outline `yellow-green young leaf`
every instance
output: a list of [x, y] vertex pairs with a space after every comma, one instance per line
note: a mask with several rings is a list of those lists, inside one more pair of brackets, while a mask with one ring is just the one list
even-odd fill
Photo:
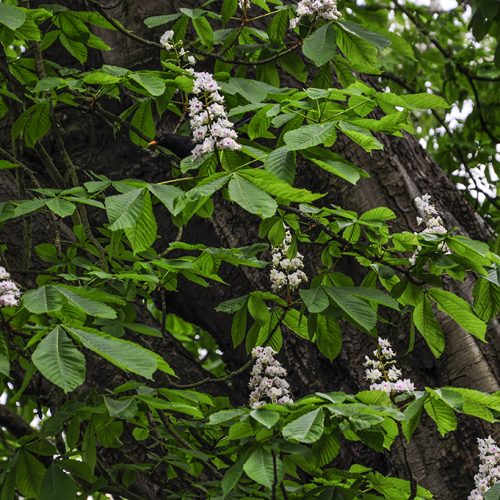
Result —
[[431, 303], [424, 294], [422, 301], [418, 303], [414, 309], [412, 317], [417, 330], [421, 333], [432, 352], [435, 357], [439, 357], [443, 352], [445, 345], [445, 341], [444, 334], [439, 323], [435, 317]]
[[370, 132], [366, 130], [356, 126], [348, 122], [341, 121], [339, 124], [339, 128], [342, 132], [368, 152], [375, 150], [383, 149], [382, 145], [376, 138], [372, 136]]
[[318, 67], [321, 66], [332, 59], [336, 54], [336, 33], [331, 23], [329, 23], [316, 30], [303, 41], [302, 50], [305, 56], [312, 60]]
[[75, 483], [71, 476], [65, 472], [54, 463], [53, 463], [46, 472], [38, 500], [53, 500], [57, 499], [72, 500], [76, 499], [77, 488]]
[[29, 452], [21, 448], [18, 457], [16, 464], [16, 485], [22, 495], [26, 498], [37, 498], [41, 488], [45, 473], [45, 468], [42, 463]]
[[433, 394], [430, 394], [424, 403], [424, 407], [427, 413], [437, 425], [439, 433], [443, 436], [447, 434], [448, 432], [456, 430], [457, 426], [457, 421], [456, 416], [452, 408], [451, 408], [442, 400]]
[[419, 93], [417, 94], [408, 94], [399, 96], [404, 100], [406, 106], [410, 109], [445, 109], [451, 106], [441, 97], [433, 94], [425, 93]]
[[271, 452], [263, 448], [259, 448], [252, 453], [243, 466], [245, 473], [253, 480], [269, 489], [272, 488], [274, 481], [274, 469], [273, 458]]
[[11, 5], [4, 3], [0, 3], [0, 24], [6, 26], [12, 30], [16, 30], [22, 26], [26, 19], [26, 14], [21, 8]]
[[284, 181], [280, 179], [268, 171], [260, 169], [245, 169], [237, 172], [237, 173], [271, 195], [296, 203], [311, 203], [325, 195], [310, 192], [306, 189], [296, 188]]
[[158, 366], [157, 355], [133, 342], [116, 338], [96, 330], [83, 330], [69, 327], [65, 327], [68, 333], [90, 350], [122, 369], [142, 376], [151, 380], [153, 374]]
[[322, 408], [318, 408], [306, 414], [289, 423], [281, 430], [284, 438], [291, 441], [296, 441], [304, 443], [312, 443], [317, 441], [322, 436], [324, 429], [324, 414]]
[[275, 214], [277, 207], [277, 203], [271, 196], [242, 177], [238, 175], [234, 175], [228, 186], [228, 192], [231, 199], [233, 201], [250, 213], [260, 216], [265, 219], [271, 217]]
[[448, 315], [465, 330], [485, 342], [486, 324], [474, 314], [470, 306], [466, 301], [452, 293], [438, 288], [430, 288], [429, 294], [433, 300], [437, 303], [439, 308]]
[[32, 356], [32, 360], [37, 369], [51, 382], [60, 387], [67, 393], [73, 390], [84, 382], [85, 378], [86, 365], [85, 358], [82, 353], [78, 350], [60, 326], [57, 326], [39, 343]]

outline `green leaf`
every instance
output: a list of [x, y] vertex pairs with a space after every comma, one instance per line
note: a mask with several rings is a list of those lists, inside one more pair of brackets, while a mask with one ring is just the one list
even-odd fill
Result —
[[115, 310], [99, 301], [89, 298], [87, 293], [83, 291], [83, 292], [77, 287], [72, 287], [61, 285], [57, 285], [52, 288], [57, 290], [71, 305], [89, 315], [101, 318], [112, 319], [116, 319], [116, 314]]
[[[163, 95], [165, 91], [166, 87], [165, 81], [159, 77], [148, 73], [129, 73], [129, 78], [137, 83], [153, 96], [157, 97]], [[149, 101], [145, 101], [150, 105], [151, 103]], [[154, 137], [154, 132], [153, 134], [151, 137]], [[140, 105], [138, 109], [141, 107]], [[140, 130], [142, 130], [139, 126]]]
[[277, 177], [290, 184], [292, 184], [295, 177], [296, 167], [296, 162], [295, 153], [289, 150], [286, 146], [282, 146], [282, 147], [272, 150], [266, 158], [264, 158], [264, 167]]
[[283, 428], [282, 433], [284, 438], [288, 440], [301, 442], [304, 443], [312, 443], [317, 441], [322, 436], [324, 429], [324, 414], [322, 408], [318, 408], [306, 414], [289, 423]]
[[358, 24], [352, 22], [344, 21], [337, 23], [342, 26], [344, 30], [352, 33], [360, 37], [374, 45], [379, 48], [382, 49], [390, 45], [390, 41], [383, 36], [377, 33], [367, 30], [362, 26]]
[[83, 65], [86, 61], [88, 56], [88, 51], [86, 46], [82, 43], [78, 41], [73, 40], [69, 38], [63, 33], [60, 33], [59, 39], [64, 48]]
[[[152, 112], [151, 101], [146, 99], [139, 104], [131, 120], [131, 125], [144, 133], [142, 134], [151, 140], [155, 135], [155, 125]], [[143, 147], [147, 145], [147, 141], [130, 130], [129, 135], [130, 139], [133, 143]]]
[[250, 182], [238, 175], [234, 175], [229, 183], [228, 188], [230, 199], [247, 211], [253, 214], [266, 218], [272, 217], [275, 213], [277, 208], [277, 204], [273, 198]]
[[425, 93], [418, 93], [416, 94], [409, 94], [400, 96], [403, 100], [406, 106], [410, 109], [446, 109], [451, 106], [441, 97], [433, 94]]
[[50, 120], [49, 118], [50, 106], [48, 102], [43, 102], [34, 105], [25, 112], [27, 121], [24, 130], [26, 143], [28, 147], [32, 147], [43, 137], [47, 134], [50, 129]]
[[35, 314], [40, 314], [58, 311], [62, 306], [62, 298], [55, 288], [49, 285], [46, 285], [39, 288], [26, 292], [23, 296], [23, 306], [29, 311]]
[[224, 24], [226, 24], [236, 12], [238, 7], [238, 0], [224, 0], [222, 4], [221, 13], [222, 19]]
[[76, 499], [77, 488], [75, 483], [71, 476], [63, 471], [54, 462], [48, 469], [45, 475], [38, 500], [53, 500], [57, 499], [72, 500]]
[[342, 337], [340, 325], [334, 318], [319, 315], [317, 320], [316, 337], [316, 342], [320, 351], [330, 362], [338, 356], [342, 348]]
[[10, 364], [9, 353], [7, 343], [5, 338], [3, 334], [0, 334], [0, 374], [7, 376], [9, 376], [10, 370]]
[[156, 219], [153, 212], [152, 204], [150, 194], [146, 191], [141, 199], [143, 201], [140, 214], [134, 226], [130, 228], [125, 228], [125, 233], [132, 247], [134, 254], [144, 251], [151, 247], [156, 240], [157, 232], [157, 226]]
[[84, 346], [123, 370], [138, 374], [148, 379], [152, 379], [152, 376], [158, 366], [157, 355], [133, 342], [116, 338], [96, 330], [91, 331], [78, 329], [69, 327], [65, 327], [68, 332]]
[[484, 500], [500, 500], [500, 482], [497, 482], [497, 483], [490, 487], [483, 495]]
[[47, 201], [46, 205], [50, 210], [58, 215], [63, 218], [69, 216], [73, 214], [76, 208], [75, 204], [63, 199], [57, 198], [53, 198]]
[[284, 181], [280, 179], [268, 171], [260, 169], [244, 169], [238, 171], [238, 175], [240, 175], [263, 190], [272, 195], [296, 203], [311, 203], [325, 195], [313, 193], [305, 189], [296, 188]]
[[198, 34], [199, 38], [203, 45], [207, 46], [211, 46], [213, 42], [214, 34], [211, 26], [208, 20], [204, 17], [197, 17], [192, 20], [193, 26], [197, 34]]
[[289, 24], [289, 11], [286, 9], [282, 9], [275, 14], [272, 19], [268, 26], [267, 31], [270, 40], [272, 44], [277, 45], [281, 45], [285, 39], [285, 37]]
[[121, 229], [131, 228], [138, 223], [137, 222], [141, 216], [143, 208], [145, 194], [143, 188], [130, 190], [127, 193], [106, 197], [105, 204], [107, 215], [110, 222], [109, 230], [114, 231]]
[[324, 287], [324, 289], [336, 305], [343, 311], [346, 316], [368, 331], [372, 330], [375, 326], [377, 321], [377, 316], [372, 306], [355, 296], [355, 289], [353, 288], [352, 292], [345, 288], [341, 290], [331, 287]]
[[339, 129], [346, 135], [362, 147], [365, 151], [370, 152], [373, 150], [378, 150], [383, 148], [382, 144], [366, 130], [356, 126], [348, 122], [342, 121], [339, 124]]
[[21, 494], [26, 498], [37, 498], [42, 485], [45, 473], [45, 468], [42, 463], [26, 450], [20, 449], [16, 465], [16, 484]]
[[181, 17], [181, 13], [174, 13], [176, 14], [171, 14], [155, 16], [149, 17], [144, 20], [145, 25], [149, 28], [152, 28], [169, 23]]
[[309, 312], [314, 313], [319, 313], [324, 311], [329, 306], [329, 302], [328, 297], [322, 287], [316, 287], [308, 290], [304, 289], [300, 289], [299, 292], [300, 296], [304, 302]]
[[6, 26], [12, 30], [16, 30], [23, 25], [26, 19], [26, 14], [21, 8], [11, 5], [4, 3], [0, 3], [0, 24]]
[[33, 363], [46, 379], [63, 389], [66, 393], [73, 390], [82, 384], [85, 380], [86, 365], [84, 356], [74, 345], [60, 326], [56, 326], [38, 345], [32, 356]]
[[130, 397], [123, 399], [118, 400], [104, 395], [104, 401], [107, 409], [111, 417], [116, 417], [121, 419], [128, 420], [132, 419], [137, 413], [137, 403], [135, 397]]
[[444, 350], [445, 344], [445, 337], [440, 325], [435, 316], [430, 302], [424, 294], [423, 300], [421, 300], [414, 309], [412, 317], [414, 324], [425, 340], [435, 357], [440, 357]]
[[300, 150], [309, 148], [320, 144], [324, 144], [330, 147], [335, 142], [336, 136], [336, 123], [325, 123], [323, 124], [318, 124], [306, 125], [285, 133], [284, 140], [287, 145], [289, 150]]
[[425, 402], [428, 396], [424, 394], [413, 401], [408, 405], [404, 412], [404, 417], [401, 423], [403, 432], [407, 441], [410, 441], [412, 436], [420, 421], [421, 413]]
[[238, 461], [226, 470], [225, 474], [221, 481], [221, 484], [224, 495], [227, 495], [235, 488], [239, 481], [243, 471], [243, 464], [239, 461]]
[[447, 314], [464, 329], [481, 340], [485, 342], [486, 324], [474, 314], [470, 306], [466, 301], [452, 293], [438, 288], [430, 288], [429, 294], [433, 300], [437, 303], [439, 308]]
[[246, 474], [253, 480], [269, 489], [272, 488], [274, 481], [274, 471], [273, 458], [271, 452], [263, 448], [257, 448], [242, 466]]
[[278, 412], [261, 408], [251, 410], [250, 415], [253, 419], [257, 421], [266, 427], [266, 428], [271, 429], [279, 420], [280, 416]]
[[151, 184], [147, 186], [149, 190], [166, 208], [172, 215], [174, 212], [174, 200], [184, 193], [182, 190], [174, 186], [158, 184]]
[[430, 394], [428, 398], [425, 400], [424, 407], [427, 413], [437, 425], [439, 433], [444, 437], [448, 432], [456, 430], [457, 426], [457, 420], [454, 411], [443, 401], [433, 394]]
[[337, 45], [341, 51], [351, 63], [360, 68], [376, 68], [379, 63], [377, 56], [377, 50], [373, 44], [344, 28], [340, 25], [342, 29], [337, 30]]
[[316, 30], [304, 40], [302, 48], [304, 55], [313, 61], [318, 67], [321, 66], [332, 59], [336, 54], [336, 33], [330, 22], [329, 23]]
[[497, 285], [483, 278], [478, 278], [475, 284], [473, 292], [474, 300], [474, 311], [480, 318], [486, 322], [497, 316], [500, 312], [500, 287]]

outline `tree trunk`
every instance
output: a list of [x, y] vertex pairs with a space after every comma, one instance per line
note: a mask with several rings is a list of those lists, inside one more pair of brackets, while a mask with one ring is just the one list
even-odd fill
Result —
[[[360, 212], [379, 206], [387, 206], [397, 214], [394, 230], [416, 230], [416, 211], [413, 201], [416, 196], [430, 193], [448, 227], [456, 226], [463, 234], [484, 241], [491, 235], [488, 226], [467, 203], [455, 186], [410, 135], [403, 138], [380, 136], [384, 149], [370, 155], [342, 136], [333, 148], [370, 173], [370, 178], [361, 181], [354, 187], [307, 164], [299, 165], [297, 182], [317, 192], [328, 192], [325, 204], [333, 203]], [[453, 385], [491, 392], [499, 390], [499, 368], [495, 361], [500, 353], [500, 335], [496, 323], [489, 331], [489, 345], [480, 343], [446, 318], [441, 318], [446, 335], [446, 351], [440, 360], [434, 359], [424, 342], [418, 337], [413, 353], [401, 357], [402, 368], [418, 387]], [[131, 144], [122, 130], [115, 139], [107, 124], [96, 116], [71, 110], [58, 113], [70, 153], [77, 164], [117, 179], [137, 177], [148, 181], [160, 181], [169, 177], [169, 164], [162, 157], [154, 157]], [[478, 420], [460, 418], [460, 431], [444, 439], [439, 437], [434, 424], [425, 419], [408, 448], [409, 460], [416, 479], [442, 500], [463, 498], [472, 488], [472, 479], [477, 467], [475, 438], [485, 432]], [[351, 392], [367, 388], [362, 367], [364, 356], [373, 350], [374, 340], [343, 323], [344, 350], [331, 364], [309, 343], [288, 332], [285, 336], [284, 347], [279, 356], [289, 373], [289, 379], [295, 398], [317, 391], [343, 390]], [[224, 300], [269, 287], [267, 270], [227, 268], [224, 278], [231, 286], [215, 286], [200, 293], [200, 288], [188, 283], [180, 283], [180, 293], [168, 295], [168, 310], [208, 330], [218, 342], [229, 368], [234, 370], [244, 364], [246, 355], [242, 348], [233, 353], [230, 332], [230, 316], [213, 312], [214, 306]], [[254, 243], [257, 239], [258, 220], [219, 197], [216, 201], [215, 216], [209, 220], [194, 219], [184, 231], [183, 240], [230, 247]], [[119, 33], [101, 31], [100, 35], [113, 47], [112, 51], [93, 55], [92, 65], [103, 63], [133, 68], [142, 67], [159, 68], [157, 49], [141, 45]], [[142, 20], [149, 16], [170, 13], [180, 6], [171, 1], [132, 0], [107, 11], [126, 26], [150, 39], [157, 38], [158, 32], [146, 32]], [[333, 465], [340, 466], [358, 462], [405, 478], [402, 448], [396, 446], [392, 453], [382, 456], [356, 445], [350, 454], [343, 452]], [[183, 383], [200, 380], [205, 374], [177, 342], [166, 338], [163, 345], [153, 345], [175, 368]], [[379, 333], [393, 341], [399, 353], [406, 352], [409, 333], [409, 320], [401, 321], [387, 314], [388, 323], [380, 326]], [[242, 404], [246, 397], [248, 373], [244, 373], [229, 383], [206, 386], [206, 390], [230, 396], [235, 403]], [[100, 361], [89, 375], [87, 384], [101, 390], [119, 381], [120, 375], [113, 370], [100, 370], [104, 363]], [[152, 478], [142, 477], [135, 487], [136, 494], [143, 498], [155, 498], [164, 471], [158, 470]], [[353, 261], [346, 260], [340, 264], [343, 271], [359, 283], [366, 271]], [[162, 217], [159, 248], [175, 237], [175, 228]], [[124, 451], [139, 461], [146, 455], [137, 442], [125, 439]], [[1, 193], [3, 200], [12, 197], [13, 179], [2, 172]], [[102, 450], [101, 459], [109, 464], [122, 460], [121, 450]], [[470, 279], [459, 285], [450, 284], [450, 289], [470, 300]], [[34, 242], [40, 242], [47, 238], [48, 221], [34, 227]], [[22, 241], [19, 232], [12, 223], [9, 239], [18, 254]], [[310, 271], [318, 266], [318, 256], [310, 253], [303, 259]], [[40, 162], [33, 151], [23, 151], [23, 159], [30, 166]], [[49, 136], [44, 142], [46, 149], [57, 158], [56, 149]], [[67, 57], [60, 52], [49, 55], [60, 63]], [[48, 406], [56, 407], [61, 401], [55, 396], [47, 401]], [[27, 285], [26, 275], [16, 275], [17, 280]], [[3, 131], [2, 146], [9, 146]], [[172, 126], [166, 123], [163, 131], [171, 131]], [[115, 0], [101, 3], [113, 5]]]

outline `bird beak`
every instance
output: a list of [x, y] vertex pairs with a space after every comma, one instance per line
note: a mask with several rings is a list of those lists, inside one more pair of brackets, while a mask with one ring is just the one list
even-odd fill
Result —
[[155, 140], [153, 140], [148, 143], [148, 147], [151, 147], [156, 145], [159, 143]]

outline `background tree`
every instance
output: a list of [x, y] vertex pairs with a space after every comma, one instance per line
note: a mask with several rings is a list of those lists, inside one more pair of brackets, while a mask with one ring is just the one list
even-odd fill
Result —
[[[4, 265], [25, 292], [19, 306], [3, 308], [0, 356], [4, 403], [0, 408], [0, 424], [7, 430], [2, 441], [1, 498], [66, 498], [106, 492], [123, 498], [227, 497], [304, 498], [335, 495], [339, 498], [429, 498], [426, 488], [437, 498], [466, 498], [478, 467], [475, 438], [499, 432], [490, 426], [500, 413], [497, 248], [496, 153], [499, 117], [494, 40], [487, 35], [479, 45], [468, 30], [469, 6], [443, 11], [397, 2], [345, 3], [299, 18], [300, 7], [265, 1], [176, 6], [172, 2], [90, 1], [46, 5], [38, 2], [0, 2], [0, 110], [2, 125], [0, 148]], [[240, 149], [218, 149], [195, 160], [182, 152], [191, 150], [193, 81], [193, 69], [215, 75], [229, 119], [235, 123]], [[251, 350], [258, 344], [276, 349], [296, 404], [274, 404], [264, 409], [248, 409]], [[416, 385], [417, 393], [368, 391], [364, 362], [377, 346], [377, 335], [391, 340], [402, 372]], [[280, 260], [299, 258], [310, 283], [271, 288], [269, 260], [281, 249], [274, 267], [282, 273]], [[446, 233], [424, 232], [416, 199], [428, 192]], [[498, 8], [482, 1], [471, 16], [475, 37], [494, 30]], [[449, 107], [472, 109], [466, 118], [449, 121]], [[203, 90], [196, 95], [204, 106], [213, 94]], [[163, 136], [153, 153], [146, 143]]]

